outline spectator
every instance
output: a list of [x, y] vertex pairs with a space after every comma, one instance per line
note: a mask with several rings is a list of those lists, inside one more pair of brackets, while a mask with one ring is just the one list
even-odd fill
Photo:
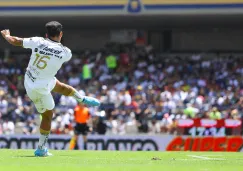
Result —
[[148, 123], [149, 131], [148, 133], [151, 134], [157, 134], [161, 132], [161, 128], [159, 122], [158, 122], [154, 119]]
[[26, 124], [23, 129], [23, 133], [27, 135], [33, 134], [37, 133], [37, 127], [34, 121], [35, 120], [28, 119], [30, 120], [27, 120]]
[[90, 63], [92, 64], [88, 64], [88, 61], [86, 60], [82, 68], [82, 77], [85, 82], [86, 86], [92, 78], [92, 73], [91, 69], [93, 68], [94, 64]]
[[3, 130], [3, 134], [10, 135], [14, 134], [15, 132], [15, 126], [13, 122], [8, 120], [5, 120], [2, 127], [3, 127], [2, 130]]
[[60, 116], [58, 116], [53, 122], [52, 120], [51, 130], [52, 128], [51, 132], [54, 134], [64, 134], [65, 133], [64, 130], [65, 129], [64, 125], [62, 121], [62, 117]]
[[125, 91], [124, 98], [124, 102], [125, 106], [127, 106], [131, 105], [132, 101], [131, 95], [130, 95], [129, 91]]
[[126, 125], [125, 121], [121, 118], [118, 120], [117, 133], [118, 135], [122, 135], [126, 134]]
[[79, 79], [78, 74], [74, 73], [73, 72], [68, 80], [68, 84], [74, 87], [77, 87], [80, 83], [80, 77]]
[[218, 111], [217, 107], [213, 107], [212, 110], [212, 112], [210, 112], [209, 117], [211, 119], [217, 119], [217, 120], [222, 118], [221, 115], [222, 114]]
[[119, 70], [122, 72], [126, 72], [125, 73], [129, 71], [131, 68], [131, 60], [128, 53], [124, 52], [120, 54], [119, 66]]
[[4, 134], [3, 133], [3, 129], [1, 123], [0, 125], [0, 135]]
[[170, 128], [173, 123], [171, 118], [167, 112], [166, 114], [164, 114], [163, 120], [162, 118], [160, 125], [161, 123], [161, 132], [165, 133], [168, 132], [169, 132]]
[[1, 111], [2, 115], [6, 115], [8, 110], [8, 102], [5, 96], [0, 96], [0, 113]]
[[98, 118], [97, 129], [97, 133], [101, 135], [104, 135], [106, 132], [107, 126], [105, 122], [104, 121], [104, 117], [100, 117]]
[[188, 103], [188, 107], [185, 109], [184, 110], [184, 114], [190, 118], [195, 118], [197, 113], [199, 112], [199, 109], [195, 108], [193, 105], [189, 104]]
[[106, 57], [106, 62], [107, 68], [108, 68], [110, 73], [113, 74], [115, 71], [117, 67], [117, 59], [115, 55], [111, 54]]

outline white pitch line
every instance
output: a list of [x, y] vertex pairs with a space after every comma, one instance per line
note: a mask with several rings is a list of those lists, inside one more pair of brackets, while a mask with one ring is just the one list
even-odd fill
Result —
[[196, 158], [204, 160], [226, 160], [222, 158], [211, 158], [203, 156], [193, 155], [187, 155], [190, 157]]
[[187, 155], [190, 157], [197, 158], [205, 160], [210, 160], [211, 158], [201, 156], [193, 155]]
[[210, 154], [206, 155], [201, 155], [205, 157], [211, 157], [209, 156], [216, 157], [222, 157], [224, 155], [216, 154]]
[[201, 159], [191, 158], [193, 159], [174, 159], [176, 160], [179, 161], [177, 160], [182, 161], [201, 161]]

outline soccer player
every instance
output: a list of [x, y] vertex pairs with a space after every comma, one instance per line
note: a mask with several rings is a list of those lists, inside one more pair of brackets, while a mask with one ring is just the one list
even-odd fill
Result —
[[85, 151], [87, 148], [87, 134], [90, 130], [89, 126], [88, 125], [89, 119], [90, 121], [90, 116], [89, 109], [82, 104], [84, 103], [78, 103], [80, 104], [76, 106], [74, 110], [74, 117], [76, 124], [74, 128], [75, 132], [75, 134], [72, 138], [70, 142], [70, 150], [77, 149], [78, 149], [77, 141], [80, 134], [82, 134], [83, 140], [83, 147]]
[[28, 95], [35, 105], [37, 110], [42, 116], [42, 120], [40, 126], [40, 136], [39, 140], [38, 147], [34, 152], [35, 156], [48, 156], [52, 154], [48, 152], [46, 145], [50, 131], [53, 113], [53, 109], [55, 105], [51, 92], [55, 92], [67, 96], [72, 96], [79, 102], [87, 105], [88, 106], [99, 106], [100, 102], [96, 99], [91, 97], [83, 96], [76, 90], [72, 87], [61, 82], [57, 80], [55, 76], [57, 72], [61, 67], [63, 63], [69, 61], [72, 55], [71, 50], [60, 43], [63, 35], [62, 26], [59, 22], [55, 21], [51, 21], [45, 25], [47, 33], [46, 34], [46, 38], [38, 37], [22, 38], [11, 36], [9, 30], [2, 30], [1, 33], [4, 38], [11, 44], [15, 46], [19, 46], [31, 49], [32, 53], [30, 59], [25, 75], [24, 84], [26, 91]]

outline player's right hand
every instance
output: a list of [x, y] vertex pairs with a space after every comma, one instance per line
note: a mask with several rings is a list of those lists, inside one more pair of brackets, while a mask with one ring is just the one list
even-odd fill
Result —
[[10, 30], [8, 29], [4, 29], [6, 30], [2, 30], [1, 33], [3, 37], [5, 37], [9, 35], [10, 35]]

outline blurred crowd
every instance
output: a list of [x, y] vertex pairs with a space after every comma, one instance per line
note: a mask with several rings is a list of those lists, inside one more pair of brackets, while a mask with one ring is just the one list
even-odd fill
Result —
[[[177, 119], [194, 118], [202, 118], [219, 119], [224, 118], [241, 119], [243, 115], [243, 56], [226, 55], [214, 54], [214, 57], [210, 57], [205, 54], [190, 55], [186, 56], [174, 55], [166, 55], [156, 54], [151, 46], [141, 47], [128, 46], [124, 47], [116, 46], [112, 46], [95, 53], [87, 51], [81, 53], [73, 54], [73, 58], [61, 68], [57, 75], [59, 80], [72, 86], [79, 90], [84, 95], [92, 96], [98, 98], [102, 104], [99, 108], [90, 108], [91, 120], [89, 124], [93, 127], [92, 133], [107, 134], [126, 134], [147, 133], [152, 134], [167, 133], [176, 134]], [[22, 55], [18, 54], [7, 58], [0, 58], [0, 134], [15, 134], [18, 127], [18, 133], [33, 134], [37, 132], [40, 116], [36, 111], [30, 99], [26, 96], [23, 84], [24, 72], [28, 62], [29, 55], [24, 54]], [[52, 132], [58, 134], [73, 134], [73, 118], [74, 109], [77, 104], [76, 100], [71, 97], [65, 97], [58, 94], [53, 94], [56, 105], [54, 118], [52, 124]]]

